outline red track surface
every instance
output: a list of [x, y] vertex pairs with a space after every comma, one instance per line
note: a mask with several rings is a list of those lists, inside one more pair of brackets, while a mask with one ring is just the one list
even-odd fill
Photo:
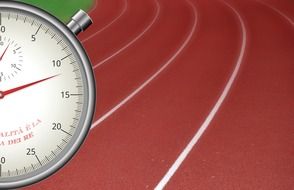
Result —
[[244, 189], [287, 190], [294, 187], [294, 116], [294, 66], [293, 62], [294, 58], [294, 4], [291, 0], [241, 1], [193, 0], [189, 1], [181, 0], [146, 0], [142, 1], [130, 0], [117, 0], [111, 1], [101, 0], [91, 12], [95, 25], [81, 37], [94, 66], [97, 81], [98, 97], [97, 110], [93, 127], [86, 142], [75, 158], [60, 172], [44, 181], [29, 188], [33, 189], [149, 189], [166, 187], [168, 189]]

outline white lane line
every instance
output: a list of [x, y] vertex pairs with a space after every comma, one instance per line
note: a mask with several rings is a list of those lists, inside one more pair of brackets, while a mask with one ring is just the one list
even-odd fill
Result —
[[176, 52], [173, 55], [162, 67], [143, 83], [135, 90], [129, 95], [125, 98], [118, 104], [110, 110], [100, 118], [96, 121], [93, 124], [91, 128], [92, 129], [96, 127], [106, 119], [111, 116], [111, 115], [125, 104], [134, 97], [148, 85], [166, 69], [179, 55], [185, 48], [191, 40], [195, 31], [198, 19], [196, 8], [193, 5], [194, 15], [195, 13], [195, 18], [192, 29], [186, 39]]
[[241, 16], [235, 8], [234, 8], [226, 2], [223, 2], [230, 8], [230, 10], [231, 8], [238, 18], [240, 22], [242, 30], [242, 44], [239, 57], [238, 58], [236, 65], [232, 74], [222, 93], [220, 97], [211, 111], [195, 135], [171, 167], [155, 188], [155, 190], [160, 190], [164, 188], [169, 181], [185, 160], [193, 148], [197, 143], [204, 133], [214, 118], [225, 99], [227, 97], [230, 90], [236, 78], [241, 67], [245, 52], [246, 47], [247, 35], [245, 24]]
[[120, 17], [124, 15], [124, 14], [128, 8], [128, 4], [127, 0], [124, 0], [124, 6], [122, 10], [118, 16], [113, 20], [102, 28], [89, 36], [83, 40], [82, 39], [82, 43], [84, 43], [91, 39], [100, 33], [108, 28], [118, 20], [119, 20]]
[[274, 11], [284, 18], [286, 20], [293, 26], [294, 26], [294, 24], [293, 20], [281, 11], [275, 7], [265, 2], [258, 0], [256, 1], [266, 6]]
[[96, 10], [98, 4], [98, 0], [95, 0], [95, 3], [93, 8], [89, 11], [87, 12], [90, 13]]
[[122, 52], [133, 44], [143, 36], [153, 25], [158, 18], [159, 16], [160, 10], [160, 6], [157, 0], [155, 1], [156, 5], [156, 14], [152, 21], [140, 34], [127, 44], [125, 46], [118, 50], [110, 56], [103, 60], [93, 66], [94, 69], [98, 68], [100, 66], [108, 61]]

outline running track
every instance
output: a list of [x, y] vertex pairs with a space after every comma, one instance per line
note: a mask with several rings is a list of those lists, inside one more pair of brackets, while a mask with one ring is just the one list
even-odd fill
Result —
[[97, 81], [98, 101], [96, 113], [92, 129], [83, 147], [70, 163], [54, 176], [26, 189], [163, 189], [224, 189], [228, 190], [242, 189], [289, 190], [294, 187], [294, 103], [293, 99], [294, 95], [294, 3], [290, 0], [234, 0], [172, 0], [146, 0], [142, 1], [130, 0], [100, 0], [90, 13], [95, 22], [94, 26], [80, 37], [92, 61]]

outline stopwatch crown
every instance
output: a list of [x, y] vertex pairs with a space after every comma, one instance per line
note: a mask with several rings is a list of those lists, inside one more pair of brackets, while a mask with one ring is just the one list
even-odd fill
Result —
[[67, 26], [70, 28], [73, 33], [77, 35], [78, 34], [83, 31], [84, 31], [93, 23], [92, 20], [88, 14], [82, 10], [79, 10], [72, 18], [72, 19]]

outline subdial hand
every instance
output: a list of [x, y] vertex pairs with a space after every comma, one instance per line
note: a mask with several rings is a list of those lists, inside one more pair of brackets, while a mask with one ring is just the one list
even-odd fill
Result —
[[4, 51], [0, 57], [0, 61], [2, 61], [3, 58], [8, 49], [10, 45], [11, 44], [9, 44]]
[[10, 94], [14, 93], [27, 88], [33, 86], [42, 82], [44, 82], [48, 80], [56, 77], [60, 75], [56, 75], [54, 76], [53, 76], [37, 81], [24, 85], [8, 90], [4, 91], [0, 91], [0, 99], [2, 99], [6, 96]]

